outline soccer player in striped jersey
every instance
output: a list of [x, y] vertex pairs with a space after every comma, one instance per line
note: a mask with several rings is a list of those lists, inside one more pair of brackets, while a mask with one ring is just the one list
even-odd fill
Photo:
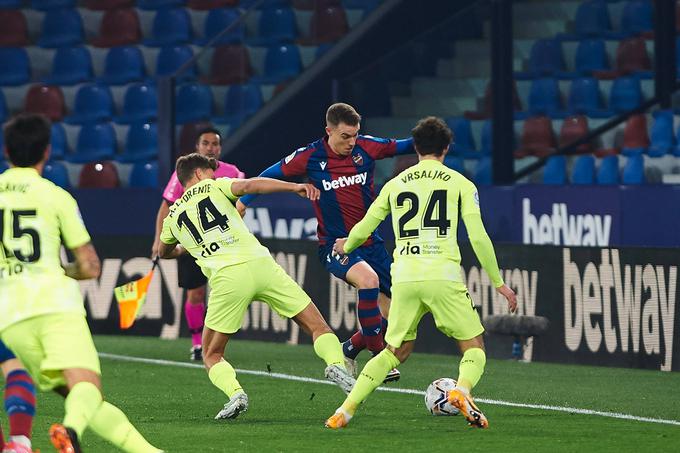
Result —
[[[79, 441], [87, 427], [123, 451], [133, 453], [160, 453], [133, 426], [122, 411], [103, 399], [99, 359], [85, 317], [86, 313], [77, 280], [96, 278], [100, 273], [101, 265], [79, 212], [77, 203], [69, 193], [40, 176], [49, 155], [50, 123], [42, 115], [24, 114], [11, 119], [4, 127], [5, 151], [12, 167], [0, 175], [0, 337], [24, 365], [41, 390], [53, 390], [65, 397], [65, 415], [63, 421], [50, 427], [50, 440], [59, 453], [80, 453]], [[62, 244], [72, 252], [76, 262], [62, 266], [60, 252]]]
[[464, 222], [474, 251], [497, 291], [506, 299], [511, 313], [517, 309], [516, 295], [502, 280], [493, 247], [482, 222], [477, 191], [473, 183], [442, 163], [452, 139], [452, 133], [443, 121], [432, 116], [420, 121], [412, 131], [419, 162], [387, 183], [362, 220], [352, 228], [348, 238], [337, 239], [334, 251], [342, 256], [355, 250], [391, 212], [396, 241], [392, 270], [393, 292], [390, 320], [385, 339], [387, 347], [367, 363], [345, 401], [326, 422], [327, 427], [335, 429], [345, 427], [363, 401], [375, 390], [389, 370], [404, 362], [412, 352], [419, 322], [426, 313], [431, 312], [440, 331], [457, 341], [462, 354], [456, 388], [448, 393], [449, 402], [459, 409], [470, 425], [488, 428], [488, 420], [475, 404], [470, 393], [483, 374], [486, 359], [482, 334], [484, 330], [462, 278], [460, 253], [457, 241], [458, 212]]
[[[356, 374], [355, 360], [358, 353], [366, 347], [375, 355], [385, 347], [383, 341], [391, 294], [390, 267], [392, 259], [385, 249], [382, 238], [375, 232], [371, 233], [357, 249], [339, 259], [332, 254], [333, 241], [337, 238], [346, 237], [350, 229], [363, 217], [374, 198], [374, 173], [376, 160], [414, 152], [411, 139], [399, 140], [377, 138], [359, 134], [361, 117], [353, 107], [344, 103], [336, 103], [329, 107], [326, 114], [326, 132], [327, 136], [295, 151], [259, 175], [280, 179], [298, 176], [307, 176], [313, 185], [321, 191], [320, 199], [313, 204], [318, 223], [319, 259], [329, 272], [352, 285], [358, 289], [358, 318], [361, 329], [342, 345], [350, 369]], [[240, 198], [237, 206], [242, 213], [252, 200], [252, 195]], [[394, 368], [386, 378], [386, 382], [399, 379], [399, 372]]]
[[19, 360], [15, 356], [0, 339], [0, 367], [5, 380], [4, 405], [9, 422], [9, 441], [5, 444], [1, 427], [0, 428], [0, 452], [5, 453], [32, 453], [31, 434], [36, 401], [34, 383], [30, 376]]
[[[201, 337], [204, 323], [205, 312], [206, 278], [201, 271], [194, 258], [187, 253], [178, 257], [178, 282], [180, 287], [186, 290], [186, 301], [184, 307], [185, 318], [191, 335], [192, 343], [190, 351], [190, 360], [202, 361]], [[160, 235], [163, 220], [169, 212], [169, 207], [183, 195], [184, 189], [177, 176], [174, 171], [163, 193], [163, 197], [157, 214], [155, 240], [152, 249], [152, 258], [158, 255], [158, 251], [160, 244]], [[213, 128], [206, 128], [199, 132], [195, 145], [196, 152], [209, 158], [219, 159], [221, 151], [221, 139], [220, 132]], [[215, 171], [216, 177], [243, 178], [244, 174], [234, 165], [218, 160], [218, 166]]]

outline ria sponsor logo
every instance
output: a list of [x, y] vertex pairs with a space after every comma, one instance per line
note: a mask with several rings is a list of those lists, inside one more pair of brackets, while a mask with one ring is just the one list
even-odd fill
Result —
[[523, 244], [546, 244], [576, 246], [609, 246], [612, 221], [612, 215], [576, 214], [568, 214], [567, 203], [552, 203], [552, 214], [535, 215], [531, 213], [531, 201], [528, 197], [522, 200], [523, 212]]
[[359, 184], [360, 185], [365, 185], [367, 180], [367, 172], [363, 172], [355, 175], [349, 176], [341, 176], [335, 179], [329, 180], [321, 180], [323, 188], [326, 191], [334, 190], [340, 188]]

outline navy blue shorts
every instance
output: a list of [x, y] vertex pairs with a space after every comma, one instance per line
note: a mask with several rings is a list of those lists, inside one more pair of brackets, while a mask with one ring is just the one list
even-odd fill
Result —
[[337, 277], [345, 281], [348, 270], [355, 264], [359, 262], [364, 261], [376, 272], [379, 278], [379, 288], [382, 293], [391, 298], [391, 283], [390, 268], [393, 260], [391, 255], [387, 251], [382, 243], [378, 243], [367, 246], [361, 246], [349, 254], [341, 257], [332, 255], [332, 252], [334, 240], [330, 240], [327, 244], [318, 248], [319, 260], [323, 263], [328, 271]]
[[0, 340], [0, 363], [2, 363], [8, 360], [16, 358], [15, 357], [15, 356], [12, 352], [12, 351], [7, 348], [4, 343]]

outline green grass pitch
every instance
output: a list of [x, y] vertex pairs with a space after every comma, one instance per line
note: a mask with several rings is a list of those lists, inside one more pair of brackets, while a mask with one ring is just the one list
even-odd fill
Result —
[[[585, 451], [605, 452], [680, 451], [680, 374], [654, 371], [489, 360], [482, 380], [474, 392], [478, 398], [586, 409], [676, 421], [676, 425], [538, 409], [478, 403], [490, 420], [490, 430], [470, 429], [461, 417], [433, 417], [426, 411], [420, 395], [377, 392], [364, 404], [347, 429], [335, 431], [324, 429], [323, 422], [343, 400], [343, 393], [335, 386], [240, 374], [239, 379], [249, 395], [251, 409], [236, 420], [216, 422], [213, 418], [227, 398], [211, 385], [204, 369], [130, 362], [103, 358], [102, 363], [105, 398], [123, 409], [140, 431], [153, 443], [169, 452], [330, 452], [399, 450], [404, 451], [564, 452]], [[238, 369], [268, 371], [322, 379], [324, 364], [315, 356], [311, 347], [233, 340], [228, 345], [227, 358]], [[150, 338], [99, 336], [94, 339], [100, 352], [188, 363], [188, 340], [168, 341]], [[456, 377], [459, 357], [454, 355], [414, 354], [401, 368], [403, 379], [390, 387], [424, 390], [435, 377]], [[62, 420], [63, 400], [54, 394], [40, 394], [34, 429], [34, 447], [45, 453], [52, 450], [45, 433], [52, 422]], [[117, 450], [86, 431], [82, 444], [85, 453], [113, 452]], [[6, 419], [3, 415], [2, 423], [7, 433]]]

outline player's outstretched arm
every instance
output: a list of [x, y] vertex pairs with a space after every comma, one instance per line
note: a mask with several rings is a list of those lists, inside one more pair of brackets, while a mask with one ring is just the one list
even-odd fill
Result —
[[413, 154], [416, 152], [413, 143], [413, 138], [408, 138], [406, 139], [400, 139], [396, 140], [396, 155], [400, 155]]
[[71, 249], [71, 251], [75, 258], [75, 262], [64, 265], [65, 273], [68, 277], [78, 280], [90, 279], [99, 277], [101, 270], [101, 265], [100, 260], [92, 243], [89, 242], [81, 246]]
[[168, 244], [160, 241], [158, 252], [158, 256], [164, 259], [173, 259], [178, 257], [187, 251], [179, 244]]
[[351, 230], [347, 238], [337, 239], [334, 245], [334, 251], [339, 254], [345, 254], [350, 253], [364, 243], [371, 234], [387, 216], [390, 211], [389, 197], [391, 186], [389, 181], [382, 189], [380, 193], [369, 208], [366, 214]]
[[[277, 179], [283, 179], [284, 176], [281, 163], [282, 162], [278, 161], [263, 171], [258, 177], [263, 177]], [[250, 203], [258, 196], [254, 193], [252, 194], [247, 194], [237, 201], [236, 207], [242, 217], [245, 213], [245, 210]]]
[[249, 179], [234, 181], [231, 186], [231, 191], [234, 196], [240, 197], [247, 194], [263, 194], [279, 192], [289, 192], [296, 193], [300, 196], [312, 200], [318, 200], [321, 192], [311, 184], [303, 184], [291, 183], [269, 178], [257, 177]]

